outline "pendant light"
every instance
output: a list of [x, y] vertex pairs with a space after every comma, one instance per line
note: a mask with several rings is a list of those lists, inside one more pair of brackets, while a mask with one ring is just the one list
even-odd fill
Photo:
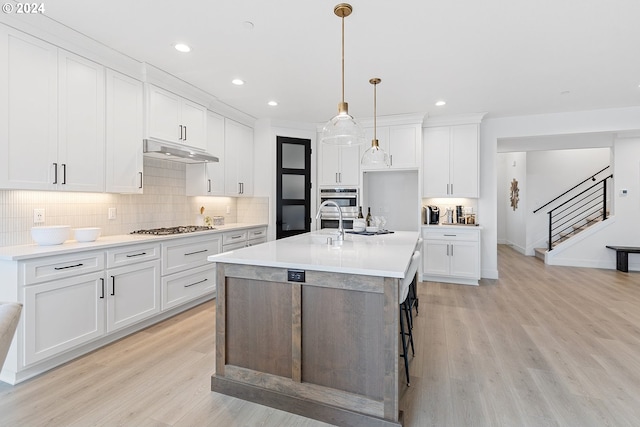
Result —
[[373, 166], [390, 166], [390, 157], [384, 150], [380, 148], [377, 138], [376, 131], [377, 122], [376, 117], [377, 112], [376, 109], [377, 102], [376, 95], [376, 90], [377, 86], [382, 80], [378, 78], [373, 78], [368, 81], [374, 85], [374, 132], [371, 147], [365, 151], [362, 157], [361, 162], [362, 165]]
[[325, 124], [322, 131], [321, 142], [328, 144], [335, 145], [349, 146], [361, 144], [365, 142], [365, 134], [362, 128], [348, 112], [348, 104], [344, 100], [344, 18], [348, 16], [352, 13], [352, 6], [346, 3], [342, 3], [335, 6], [334, 11], [335, 15], [341, 18], [342, 22], [342, 99], [338, 106], [338, 114]]

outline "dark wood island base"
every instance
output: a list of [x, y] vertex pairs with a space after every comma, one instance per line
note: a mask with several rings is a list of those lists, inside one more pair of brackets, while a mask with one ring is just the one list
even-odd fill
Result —
[[345, 426], [402, 426], [402, 416], [399, 410], [400, 381], [399, 360], [399, 322], [398, 279], [394, 278], [305, 270], [304, 283], [288, 282], [287, 268], [232, 264], [217, 262], [216, 371], [211, 380], [211, 390], [336, 425]]

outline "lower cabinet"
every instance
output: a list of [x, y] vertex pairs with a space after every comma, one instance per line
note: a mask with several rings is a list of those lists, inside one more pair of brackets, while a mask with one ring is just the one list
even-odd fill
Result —
[[123, 328], [160, 312], [160, 260], [155, 260], [107, 270], [107, 280], [104, 291], [101, 296], [106, 302], [107, 333]]
[[161, 283], [162, 295], [162, 310], [166, 310], [202, 296], [215, 293], [216, 289], [216, 275], [214, 265], [207, 260], [208, 256], [220, 253], [222, 249], [222, 234], [209, 234], [198, 237], [188, 237], [162, 242], [163, 266]]
[[24, 318], [24, 359], [21, 363], [26, 366], [42, 360], [102, 336], [105, 332], [105, 303], [101, 297], [104, 291], [104, 282], [103, 271], [57, 280], [24, 287]]
[[204, 265], [204, 266], [173, 274], [162, 278], [162, 284], [163, 294], [162, 303], [163, 309], [168, 309], [179, 305], [185, 302], [216, 291], [216, 270], [210, 265]]
[[480, 229], [478, 228], [432, 226], [423, 228], [422, 232], [424, 241], [423, 254], [423, 280], [436, 281], [472, 285], [477, 285], [480, 278]]

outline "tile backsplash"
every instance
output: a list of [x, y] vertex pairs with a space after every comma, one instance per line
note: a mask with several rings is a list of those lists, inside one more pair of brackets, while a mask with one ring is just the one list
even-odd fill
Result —
[[[144, 194], [76, 193], [72, 192], [7, 190], [0, 190], [0, 246], [8, 246], [34, 243], [30, 236], [30, 228], [37, 225], [69, 225], [73, 228], [82, 227], [102, 227], [102, 235], [126, 234], [135, 230], [180, 225], [193, 224], [201, 206], [205, 207], [205, 216], [223, 216], [226, 223], [247, 223], [268, 222], [269, 210], [267, 197], [240, 198], [228, 197], [189, 197], [185, 195], [185, 164], [176, 162], [150, 158], [144, 158], [144, 173], [145, 179]], [[45, 224], [33, 224], [33, 210], [42, 207], [45, 211]], [[116, 208], [116, 219], [108, 220], [109, 208]]]

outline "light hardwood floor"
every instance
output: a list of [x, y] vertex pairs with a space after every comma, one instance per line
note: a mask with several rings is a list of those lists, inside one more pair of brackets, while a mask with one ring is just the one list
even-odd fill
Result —
[[[499, 281], [482, 280], [479, 288], [428, 282], [419, 284], [420, 314], [416, 319], [416, 356], [411, 362], [411, 387], [405, 391], [400, 405], [405, 413], [405, 426], [417, 427], [430, 426], [640, 426], [640, 273], [547, 266], [533, 257], [525, 257], [503, 245], [499, 249]], [[0, 383], [0, 426], [9, 426], [240, 426], [328, 426], [319, 422], [211, 392], [209, 379], [214, 367], [214, 304], [209, 302], [17, 386]]]

